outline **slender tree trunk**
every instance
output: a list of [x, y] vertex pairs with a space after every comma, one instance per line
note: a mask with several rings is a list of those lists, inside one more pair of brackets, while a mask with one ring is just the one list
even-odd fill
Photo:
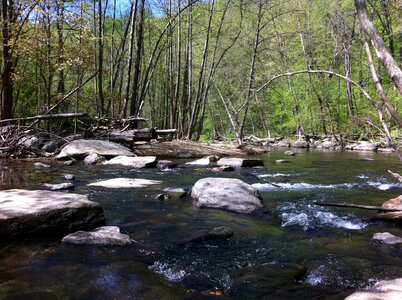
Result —
[[1, 78], [2, 82], [1, 87], [1, 119], [5, 119], [12, 118], [13, 100], [13, 83], [12, 79], [13, 67], [13, 58], [12, 53], [10, 48], [11, 30], [11, 22], [13, 18], [13, 10], [14, 2], [10, 0], [2, 0], [1, 14], [2, 16], [2, 55]]
[[140, 0], [139, 7], [139, 20], [137, 36], [135, 62], [134, 66], [133, 83], [133, 92], [131, 97], [130, 106], [130, 115], [134, 116], [138, 116], [139, 113], [138, 108], [138, 100], [142, 99], [138, 99], [140, 82], [141, 67], [143, 47], [144, 21], [145, 4], [145, 0]]
[[127, 113], [127, 108], [129, 101], [129, 97], [131, 89], [131, 81], [132, 67], [134, 48], [135, 33], [136, 23], [136, 19], [138, 8], [138, 0], [135, 0], [132, 5], [131, 10], [130, 18], [131, 22], [130, 29], [130, 36], [129, 40], [130, 40], [128, 52], [127, 78], [126, 89], [124, 98], [123, 103], [123, 110], [121, 116], [125, 117]]
[[391, 54], [387, 49], [385, 45], [383, 40], [379, 34], [375, 26], [370, 19], [367, 11], [366, 4], [366, 0], [354, 0], [355, 5], [359, 18], [362, 29], [367, 34], [371, 41], [373, 45], [379, 60], [384, 67], [386, 71], [389, 75], [394, 83], [400, 94], [402, 94], [402, 71]]
[[63, 62], [64, 62], [64, 1], [62, 0], [58, 0], [56, 4], [57, 6], [56, 10], [57, 16], [57, 20], [56, 24], [58, 40], [58, 52], [57, 56], [58, 74], [58, 78], [57, 93], [63, 95], [65, 94], [65, 78]]
[[195, 129], [195, 125], [197, 120], [200, 108], [200, 99], [203, 91], [203, 87], [205, 68], [207, 64], [208, 54], [212, 22], [213, 13], [214, 13], [215, 0], [211, 0], [209, 7], [209, 13], [208, 24], [206, 30], [206, 37], [204, 42], [204, 46], [201, 64], [200, 65], [200, 69], [197, 88], [196, 94], [194, 102], [192, 111], [190, 117], [187, 135], [187, 139], [192, 139], [193, 134]]
[[102, 4], [102, 0], [98, 0], [98, 56], [98, 75], [97, 73], [98, 78], [97, 81], [98, 85], [99, 111], [99, 116], [101, 117], [105, 115], [105, 110], [104, 112], [105, 104], [103, 89], [103, 71], [104, 49], [104, 28], [103, 30], [104, 20]]

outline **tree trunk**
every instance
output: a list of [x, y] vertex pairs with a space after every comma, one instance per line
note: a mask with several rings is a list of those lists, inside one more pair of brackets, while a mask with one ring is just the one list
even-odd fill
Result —
[[400, 94], [402, 94], [402, 71], [399, 67], [395, 60], [387, 49], [385, 45], [383, 40], [379, 34], [375, 26], [370, 19], [367, 11], [366, 4], [366, 0], [354, 0], [355, 5], [360, 22], [361, 27], [370, 39], [375, 49], [378, 58], [381, 63], [382, 64], [394, 83]]
[[136, 50], [136, 54], [134, 67], [133, 82], [133, 90], [130, 102], [130, 116], [138, 116], [139, 113], [137, 101], [142, 99], [138, 99], [141, 67], [143, 42], [144, 24], [145, 0], [140, 0], [139, 7], [139, 19], [137, 35]]
[[13, 7], [14, 3], [10, 0], [2, 0], [2, 63], [1, 78], [2, 82], [1, 89], [1, 119], [12, 118], [13, 94], [13, 83], [12, 79], [13, 67], [13, 59], [10, 47], [11, 31], [11, 21], [13, 17]]

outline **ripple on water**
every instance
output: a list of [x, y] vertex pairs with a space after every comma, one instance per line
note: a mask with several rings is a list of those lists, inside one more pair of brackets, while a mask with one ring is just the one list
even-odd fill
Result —
[[339, 216], [331, 212], [320, 210], [315, 206], [307, 204], [303, 201], [300, 203], [287, 203], [278, 208], [281, 211], [282, 227], [299, 226], [304, 230], [313, 229], [318, 227], [327, 226], [338, 228], [343, 228], [351, 230], [359, 230], [367, 226], [367, 224], [358, 220], [352, 215]]
[[175, 270], [173, 266], [172, 268], [168, 263], [160, 261], [156, 261], [154, 264], [149, 267], [149, 269], [161, 275], [167, 279], [168, 280], [174, 282], [180, 282], [185, 277], [186, 273], [184, 270]]

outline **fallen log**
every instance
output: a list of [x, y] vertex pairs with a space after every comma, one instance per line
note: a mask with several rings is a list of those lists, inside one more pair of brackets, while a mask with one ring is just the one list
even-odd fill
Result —
[[11, 124], [22, 123], [31, 121], [44, 120], [59, 119], [74, 118], [85, 117], [89, 115], [86, 113], [63, 113], [65, 114], [60, 114], [42, 115], [32, 116], [34, 117], [16, 118], [0, 120], [0, 125], [7, 124]]
[[400, 211], [398, 212], [392, 212], [380, 213], [373, 216], [368, 217], [363, 220], [367, 221], [377, 221], [396, 222], [402, 222], [402, 212]]
[[402, 209], [386, 208], [380, 206], [360, 205], [356, 204], [338, 203], [326, 203], [322, 202], [314, 201], [314, 204], [320, 206], [340, 207], [345, 208], [353, 208], [370, 210], [374, 210], [388, 212], [402, 212]]

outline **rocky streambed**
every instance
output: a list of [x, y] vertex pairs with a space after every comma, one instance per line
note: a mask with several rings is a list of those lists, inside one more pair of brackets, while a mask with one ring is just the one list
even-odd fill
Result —
[[[401, 186], [385, 175], [387, 169], [395, 169], [397, 161], [393, 155], [304, 152], [288, 156], [282, 151], [273, 151], [267, 154], [250, 157], [248, 162], [224, 159], [220, 164], [216, 157], [208, 157], [196, 163], [194, 159], [176, 158], [168, 162], [162, 157], [140, 159], [128, 153], [96, 153], [100, 156], [92, 164], [86, 164], [83, 159], [93, 153], [83, 155], [69, 154], [61, 161], [45, 161], [40, 165], [27, 161], [1, 161], [3, 194], [13, 188], [44, 191], [43, 184], [72, 183], [75, 189], [57, 193], [65, 195], [88, 195], [88, 199], [103, 208], [105, 227], [94, 224], [88, 228], [71, 228], [74, 233], [61, 241], [64, 234], [37, 236], [32, 233], [0, 242], [0, 298], [92, 298], [147, 299], [154, 297], [181, 299], [217, 297], [226, 299], [295, 298], [319, 299], [326, 298], [343, 299], [357, 290], [370, 287], [382, 279], [402, 278], [400, 243], [386, 244], [381, 238], [373, 239], [374, 234], [391, 232], [396, 238], [402, 236], [401, 228], [389, 223], [363, 221], [373, 212], [336, 209], [313, 206], [313, 200], [351, 201], [355, 203], [378, 205], [386, 200], [400, 195]], [[117, 164], [106, 163], [118, 155]], [[288, 164], [276, 164], [279, 159], [286, 159]], [[385, 234], [385, 239], [399, 241]]]

